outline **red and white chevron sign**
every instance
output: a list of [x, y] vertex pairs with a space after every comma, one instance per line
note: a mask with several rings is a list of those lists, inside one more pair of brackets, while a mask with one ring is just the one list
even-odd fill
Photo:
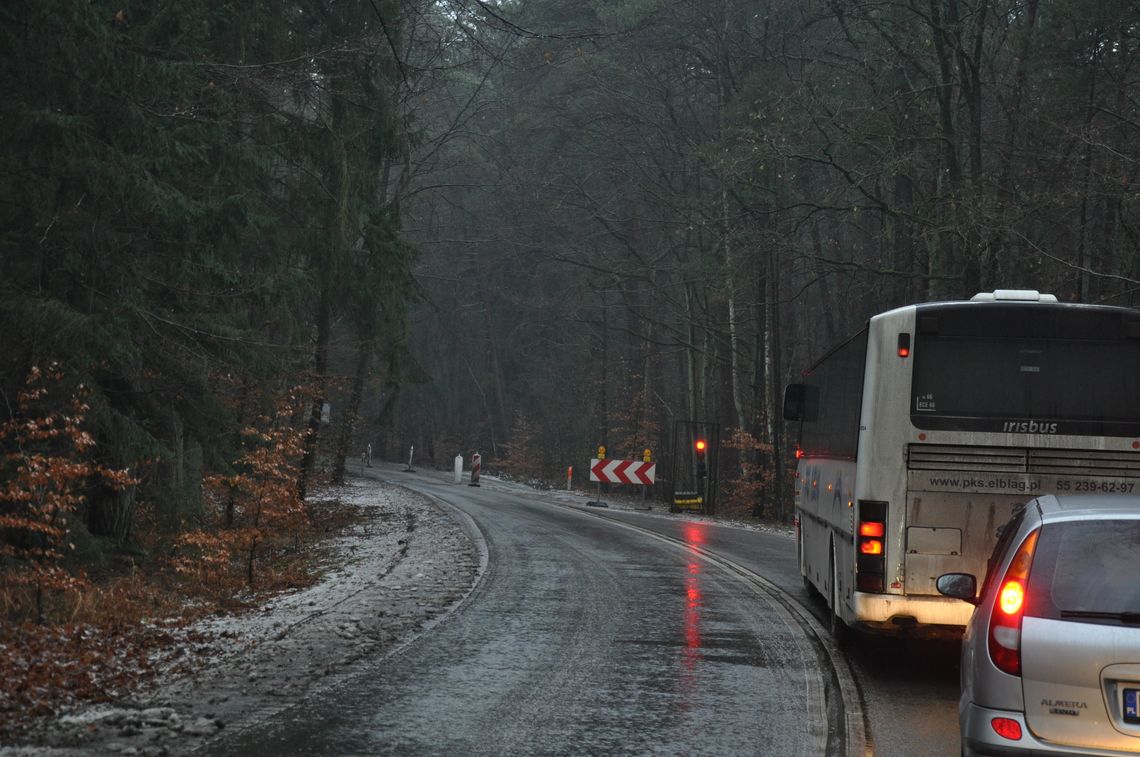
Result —
[[590, 481], [596, 482], [651, 485], [655, 480], [656, 463], [650, 463], [626, 460], [609, 460], [592, 458], [590, 469]]

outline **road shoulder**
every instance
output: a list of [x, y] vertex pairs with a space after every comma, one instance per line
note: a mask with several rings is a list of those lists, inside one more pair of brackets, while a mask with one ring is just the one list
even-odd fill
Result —
[[190, 673], [165, 677], [126, 700], [69, 711], [26, 734], [23, 746], [5, 746], [0, 755], [57, 755], [86, 754], [161, 755], [190, 753], [251, 725], [356, 672], [362, 661], [372, 662], [404, 646], [460, 603], [478, 580], [481, 552], [461, 523], [430, 498], [398, 486], [358, 477], [331, 494], [375, 511], [375, 515], [335, 540], [334, 566], [318, 583], [305, 589], [275, 596], [259, 607], [239, 615], [207, 619], [186, 629], [182, 666]]

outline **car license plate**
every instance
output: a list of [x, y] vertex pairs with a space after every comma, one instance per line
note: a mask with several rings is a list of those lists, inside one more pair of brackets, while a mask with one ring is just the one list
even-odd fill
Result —
[[1125, 688], [1123, 691], [1123, 713], [1125, 722], [1133, 724], [1140, 724], [1140, 689]]

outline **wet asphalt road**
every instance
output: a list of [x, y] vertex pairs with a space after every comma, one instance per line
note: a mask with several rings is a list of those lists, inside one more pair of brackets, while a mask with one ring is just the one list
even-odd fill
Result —
[[[583, 512], [557, 504], [550, 495], [494, 485], [478, 488], [452, 485], [436, 473], [393, 479], [448, 501], [468, 515], [487, 540], [488, 562], [485, 575], [464, 606], [399, 654], [365, 667], [350, 683], [286, 711], [225, 744], [226, 754], [701, 754], [816, 755], [841, 752], [834, 722], [828, 727], [826, 666], [818, 648], [781, 604], [698, 554], [697, 548], [714, 552], [762, 575], [808, 606], [789, 537], [613, 510]], [[848, 648], [867, 710], [872, 754], [951, 755], [959, 752], [954, 709], [957, 687], [954, 649], [861, 643]], [[607, 521], [615, 519], [672, 537], [694, 549], [684, 549]]]
[[[959, 689], [959, 642], [935, 642], [846, 635], [842, 648], [858, 682], [868, 729], [868, 753], [886, 757], [957, 757], [960, 753], [957, 708]], [[826, 608], [820, 598], [809, 595], [803, 586], [796, 561], [794, 541], [786, 536], [727, 527], [709, 526], [707, 530], [708, 549], [764, 576], [813, 613], [821, 623], [827, 623]], [[628, 512], [606, 511], [604, 517], [629, 522], [658, 533], [673, 534], [681, 527], [676, 520]]]
[[[460, 491], [442, 491], [470, 515], [486, 538], [489, 556], [487, 571], [466, 604], [399, 654], [361, 671], [352, 682], [285, 712], [224, 746], [233, 754], [750, 754], [817, 755], [826, 752], [827, 729], [817, 653], [785, 609], [695, 553], [576, 511], [489, 488]], [[694, 546], [704, 542], [707, 527], [693, 524], [683, 531]]]

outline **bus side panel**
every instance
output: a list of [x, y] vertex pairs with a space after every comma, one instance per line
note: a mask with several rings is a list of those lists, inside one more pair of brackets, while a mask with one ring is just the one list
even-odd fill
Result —
[[830, 604], [832, 595], [832, 553], [835, 552], [835, 564], [839, 569], [840, 597], [849, 596], [853, 559], [853, 509], [850, 505], [853, 496], [855, 468], [854, 462], [829, 459], [803, 459], [798, 466], [797, 513], [800, 525], [801, 555], [801, 573]]
[[800, 567], [803, 578], [818, 592], [824, 597], [828, 597], [830, 588], [828, 572], [828, 545], [832, 527], [808, 511], [798, 510], [800, 537]]
[[835, 559], [837, 565], [836, 578], [838, 584], [836, 594], [838, 605], [832, 608], [836, 615], [847, 625], [853, 625], [856, 621], [856, 609], [853, 602], [853, 594], [855, 586], [855, 556], [853, 531], [834, 541]]
[[846, 597], [852, 584], [853, 498], [855, 487], [855, 462], [859, 433], [863, 383], [866, 367], [866, 331], [862, 330], [826, 356], [804, 375], [805, 399], [800, 430], [801, 457], [797, 470], [797, 511], [800, 521], [802, 571], [805, 577], [839, 613], [844, 601], [834, 602], [832, 596]]

